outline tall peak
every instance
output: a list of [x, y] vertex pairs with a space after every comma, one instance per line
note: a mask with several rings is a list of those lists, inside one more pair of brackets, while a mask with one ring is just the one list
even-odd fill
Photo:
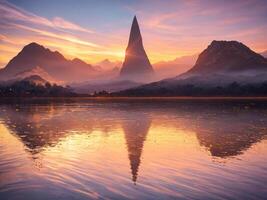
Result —
[[138, 22], [136, 16], [134, 16], [134, 17], [131, 28], [129, 40], [128, 45], [128, 47], [134, 44], [143, 46], [141, 33], [140, 30]]
[[132, 25], [135, 24], [139, 25], [138, 24], [138, 23], [136, 15], [135, 15], [133, 19]]
[[143, 46], [142, 38], [138, 22], [136, 16], [134, 16], [131, 28], [128, 45], [126, 49], [126, 53], [122, 68], [120, 74], [122, 77], [133, 80], [141, 79], [150, 75], [154, 72]]

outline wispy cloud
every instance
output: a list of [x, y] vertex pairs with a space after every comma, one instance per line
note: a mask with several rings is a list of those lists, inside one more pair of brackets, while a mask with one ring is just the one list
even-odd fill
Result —
[[59, 39], [59, 40], [63, 40], [71, 42], [82, 45], [85, 45], [93, 47], [100, 47], [102, 46], [93, 43], [81, 40], [73, 36], [70, 36], [65, 34], [49, 32], [49, 31], [42, 30], [35, 28], [28, 27], [23, 25], [15, 24], [12, 25], [18, 28], [30, 31], [46, 36]]
[[[0, 42], [1, 48], [0, 52], [1, 56], [0, 60], [0, 64], [7, 63], [12, 57], [16, 55], [23, 46], [30, 42], [34, 41], [54, 49], [60, 49], [62, 53], [71, 58], [80, 54], [87, 62], [91, 51], [92, 52], [97, 51], [105, 53], [106, 48], [95, 42], [91, 42], [89, 37], [94, 37], [97, 33], [91, 29], [85, 28], [66, 20], [61, 17], [55, 17], [51, 20], [31, 13], [17, 7], [12, 4], [5, 1], [0, 1]], [[88, 51], [87, 55], [83, 54]], [[79, 45], [79, 49], [75, 47]], [[108, 52], [106, 56], [110, 55]]]
[[64, 19], [59, 17], [55, 17], [54, 19], [53, 17], [52, 24], [55, 26], [59, 28], [72, 30], [76, 31], [80, 31], [88, 33], [94, 33], [94, 31], [84, 28], [82, 28], [82, 27], [68, 21], [64, 20]]
[[40, 26], [40, 25], [52, 28], [59, 29], [65, 29], [75, 31], [79, 31], [89, 33], [94, 33], [94, 31], [84, 28], [76, 24], [59, 17], [56, 17], [51, 20], [36, 15], [26, 11], [11, 4], [5, 1], [4, 1], [0, 3], [1, 20], [2, 19], [9, 21], [24, 22]]

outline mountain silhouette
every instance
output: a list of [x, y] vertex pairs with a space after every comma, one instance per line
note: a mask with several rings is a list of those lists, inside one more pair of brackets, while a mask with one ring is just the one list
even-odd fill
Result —
[[120, 74], [121, 77], [126, 79], [141, 80], [150, 76], [153, 75], [154, 70], [148, 58], [143, 46], [142, 38], [137, 20], [136, 16], [135, 16], [132, 23], [129, 40], [124, 61], [121, 69]]
[[81, 60], [76, 58], [72, 60], [68, 60], [61, 54], [57, 51], [52, 51], [45, 47], [33, 42], [27, 45], [8, 63], [4, 69], [0, 70], [0, 78], [8, 80], [8, 79], [13, 78], [18, 74], [22, 72], [31, 70], [37, 66], [41, 66], [39, 67], [55, 79], [60, 81], [71, 82], [77, 81], [86, 80], [93, 75], [96, 71], [92, 65], [88, 64]]
[[191, 69], [184, 73], [175, 77], [147, 84], [141, 86], [116, 93], [113, 95], [126, 96], [211, 96], [215, 95], [224, 96], [224, 95], [231, 96], [247, 95], [258, 96], [266, 96], [267, 78], [267, 59], [249, 49], [248, 47], [241, 43], [236, 41], [213, 41], [199, 56], [195, 64]]
[[256, 70], [267, 70], [267, 60], [261, 55], [256, 53], [243, 44], [239, 42], [235, 41], [213, 41], [199, 56], [197, 60], [195, 65], [187, 73], [199, 73], [222, 72], [235, 72], [247, 70], [251, 71]]

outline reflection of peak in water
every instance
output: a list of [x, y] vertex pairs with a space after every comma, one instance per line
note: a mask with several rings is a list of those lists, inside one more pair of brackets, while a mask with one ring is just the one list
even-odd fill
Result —
[[151, 124], [151, 120], [145, 116], [143, 115], [136, 115], [137, 119], [131, 119], [124, 121], [123, 121], [122, 125], [125, 137], [128, 153], [128, 155], [130, 163], [132, 176], [132, 179], [134, 183], [137, 181], [138, 171], [141, 161], [141, 157], [144, 143], [149, 130]]
[[[177, 129], [183, 129], [195, 132], [200, 145], [205, 147], [210, 152], [212, 156], [216, 157], [225, 158], [242, 154], [254, 144], [266, 138], [267, 134], [267, 107], [266, 100], [221, 100], [189, 101], [160, 101], [159, 102], [153, 101], [147, 102], [142, 105], [140, 104], [136, 107], [144, 112], [149, 114], [153, 119], [157, 119], [171, 126], [178, 126]], [[133, 105], [130, 109], [134, 109]]]
[[[43, 150], [46, 146], [54, 146], [64, 138], [71, 134], [72, 130], [77, 130], [89, 132], [93, 131], [96, 128], [101, 128], [102, 132], [109, 131], [111, 123], [110, 119], [112, 119], [112, 126], [114, 127], [117, 123], [122, 124], [126, 142], [131, 169], [132, 179], [135, 183], [137, 179], [138, 169], [141, 162], [141, 156], [144, 143], [151, 124], [150, 118], [144, 114], [142, 109], [138, 105], [137, 109], [132, 109], [127, 105], [121, 105], [118, 107], [108, 106], [105, 108], [100, 110], [94, 107], [94, 112], [89, 111], [85, 108], [81, 108], [65, 106], [37, 105], [31, 105], [18, 107], [10, 105], [2, 107], [5, 111], [2, 115], [0, 112], [0, 117], [9, 130], [18, 136], [32, 154], [36, 154]], [[123, 116], [123, 121], [115, 119], [121, 119]], [[109, 111], [109, 115], [107, 115], [107, 110]]]
[[54, 145], [73, 131], [85, 131], [88, 133], [96, 129], [100, 129], [104, 132], [122, 124], [128, 149], [130, 162], [133, 175], [133, 179], [136, 179], [143, 146], [150, 124], [150, 117], [156, 120], [157, 118], [163, 123], [173, 126], [195, 132], [200, 144], [210, 151], [212, 156], [223, 157], [239, 155], [249, 148], [255, 143], [263, 139], [267, 134], [266, 126], [267, 122], [267, 106], [266, 102], [218, 102], [167, 102], [165, 101], [161, 102], [151, 101], [149, 102], [119, 102], [102, 103], [101, 105], [97, 103], [85, 104], [81, 103], [73, 104], [54, 104], [35, 105], [1, 106], [0, 118], [9, 130], [16, 134], [32, 153], [38, 153], [45, 147]]

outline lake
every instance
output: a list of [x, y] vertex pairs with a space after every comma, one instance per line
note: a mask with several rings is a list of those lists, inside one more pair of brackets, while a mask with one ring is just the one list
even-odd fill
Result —
[[206, 99], [198, 100], [189, 99], [107, 100], [36, 101], [0, 103], [0, 199], [97, 199], [265, 199], [267, 194], [267, 101], [258, 99], [236, 100], [226, 99], [222, 100], [216, 99], [210, 100]]

